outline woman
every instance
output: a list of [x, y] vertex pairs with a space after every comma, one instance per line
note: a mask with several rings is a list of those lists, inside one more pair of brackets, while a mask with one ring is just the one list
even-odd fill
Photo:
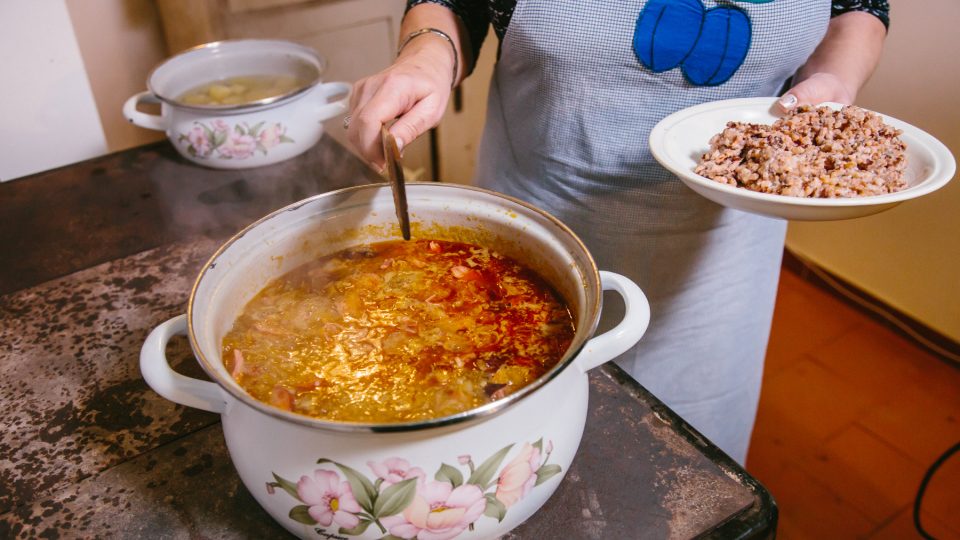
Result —
[[778, 95], [789, 86], [779, 103], [785, 110], [804, 103], [851, 102], [877, 64], [887, 28], [887, 1], [744, 0], [718, 4], [713, 0], [412, 0], [401, 28], [402, 41], [397, 61], [384, 71], [357, 83], [351, 102], [350, 140], [369, 161], [382, 167], [379, 128], [397, 119], [390, 129], [402, 146], [438, 123], [454, 86], [469, 72], [490, 21], [500, 41], [475, 183], [529, 202], [557, 216], [582, 238], [602, 268], [630, 276], [651, 299], [652, 322], [640, 345], [617, 360], [623, 368], [731, 456], [744, 463], [756, 409], [787, 223], [727, 209], [699, 197], [655, 162], [646, 143], [652, 126], [670, 113], [703, 102], [729, 98]]

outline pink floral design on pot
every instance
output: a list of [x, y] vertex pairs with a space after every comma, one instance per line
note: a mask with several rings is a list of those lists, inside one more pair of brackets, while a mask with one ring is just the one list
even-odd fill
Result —
[[229, 160], [243, 160], [253, 157], [258, 151], [265, 156], [273, 148], [282, 143], [292, 143], [296, 141], [286, 135], [286, 127], [279, 123], [268, 125], [262, 121], [251, 126], [244, 122], [232, 126], [221, 120], [213, 120], [207, 123], [197, 121], [189, 131], [179, 135], [178, 142], [186, 147], [186, 152], [191, 156], [201, 159], [215, 158]]
[[406, 539], [416, 538], [420, 540], [448, 540], [454, 538], [475, 522], [486, 510], [486, 500], [483, 492], [476, 485], [468, 484], [453, 488], [450, 482], [440, 481], [428, 481], [419, 486], [415, 497], [402, 513], [392, 516], [384, 517], [381, 521], [391, 535]]
[[341, 480], [335, 472], [323, 470], [315, 470], [312, 477], [303, 475], [296, 486], [299, 497], [308, 507], [307, 512], [309, 516], [322, 526], [330, 526], [334, 521], [342, 527], [349, 528], [357, 526], [359, 522], [356, 514], [362, 510], [354, 497], [349, 483]]
[[[273, 473], [275, 481], [267, 483], [268, 494], [274, 494], [280, 488], [301, 503], [290, 510], [289, 517], [297, 522], [313, 526], [319, 535], [362, 535], [372, 524], [379, 528], [382, 539], [451, 540], [467, 530], [473, 530], [477, 521], [484, 516], [502, 521], [510, 507], [529, 494], [531, 490], [562, 471], [559, 465], [548, 463], [554, 445], [541, 439], [533, 443], [524, 443], [519, 452], [501, 469], [502, 464], [515, 444], [506, 446], [476, 466], [468, 453], [456, 457], [459, 468], [442, 462], [431, 481], [422, 468], [413, 466], [404, 458], [392, 457], [380, 462], [367, 462], [374, 475], [372, 480], [349, 466], [322, 457], [316, 463], [336, 467], [344, 477], [343, 481], [337, 472], [326, 469], [315, 469], [312, 476], [304, 475], [296, 484]], [[335, 532], [324, 529], [335, 524], [339, 527]]]
[[536, 483], [537, 477], [537, 471], [540, 465], [540, 450], [525, 442], [520, 452], [509, 464], [504, 467], [498, 479], [495, 496], [507, 509], [529, 493]]
[[379, 463], [369, 461], [367, 463], [377, 478], [383, 480], [382, 486], [387, 487], [407, 479], [416, 477], [425, 478], [426, 476], [425, 472], [419, 467], [411, 467], [407, 460], [400, 458], [391, 458]]

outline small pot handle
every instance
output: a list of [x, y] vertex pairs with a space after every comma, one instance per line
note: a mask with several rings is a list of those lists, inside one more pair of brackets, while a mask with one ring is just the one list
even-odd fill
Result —
[[[349, 95], [351, 91], [352, 85], [345, 82], [329, 82], [321, 85], [317, 90], [318, 97], [322, 99], [323, 103], [316, 111], [319, 121], [324, 121], [339, 115], [346, 113], [348, 109]], [[327, 98], [344, 93], [344, 97], [336, 101], [327, 103]]]
[[602, 290], [613, 290], [620, 294], [625, 304], [625, 315], [619, 324], [612, 329], [588, 341], [577, 358], [576, 364], [582, 372], [586, 372], [624, 353], [639, 341], [647, 329], [650, 319], [650, 307], [647, 299], [641, 290], [632, 280], [612, 272], [600, 271]]
[[130, 97], [125, 103], [123, 107], [123, 114], [128, 121], [140, 127], [161, 131], [166, 131], [166, 127], [165, 122], [162, 116], [144, 113], [137, 110], [137, 106], [141, 103], [160, 103], [159, 99], [151, 92], [145, 91]]
[[179, 315], [157, 326], [148, 336], [141, 350], [140, 359], [140, 368], [144, 379], [151, 388], [165, 398], [179, 404], [221, 414], [226, 410], [227, 403], [219, 386], [213, 383], [184, 376], [172, 370], [165, 354], [166, 345], [174, 335], [186, 335], [186, 315]]

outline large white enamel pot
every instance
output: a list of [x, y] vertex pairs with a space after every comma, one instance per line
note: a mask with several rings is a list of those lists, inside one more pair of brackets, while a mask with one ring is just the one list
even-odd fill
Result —
[[[569, 467], [582, 438], [588, 403], [588, 371], [622, 354], [642, 337], [649, 320], [649, 304], [636, 284], [620, 275], [598, 271], [587, 249], [567, 227], [540, 209], [492, 192], [453, 184], [411, 183], [407, 188], [414, 237], [466, 241], [486, 246], [523, 262], [543, 276], [567, 299], [577, 326], [572, 346], [557, 366], [529, 386], [499, 401], [453, 416], [413, 423], [373, 425], [331, 422], [282, 411], [250, 398], [231, 378], [221, 360], [221, 340], [247, 301], [270, 280], [313, 258], [359, 243], [400, 238], [391, 190], [384, 184], [350, 188], [309, 198], [268, 215], [223, 244], [201, 271], [189, 300], [188, 313], [161, 324], [148, 336], [141, 353], [142, 376], [155, 391], [174, 402], [220, 414], [229, 454], [244, 484], [270, 515], [291, 532], [304, 538], [356, 538], [485, 539], [500, 536], [529, 518], [551, 496]], [[173, 372], [164, 354], [166, 343], [176, 334], [187, 334], [197, 359], [214, 383], [192, 379]], [[626, 306], [623, 320], [610, 331], [594, 336], [600, 315], [603, 289], [620, 293]]]

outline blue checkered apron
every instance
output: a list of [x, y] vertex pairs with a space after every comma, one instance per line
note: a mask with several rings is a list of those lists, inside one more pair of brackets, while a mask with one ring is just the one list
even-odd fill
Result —
[[[756, 411], [787, 223], [728, 209], [702, 199], [654, 161], [648, 147], [648, 133], [657, 122], [672, 112], [704, 102], [737, 97], [774, 96], [822, 39], [830, 17], [830, 2], [809, 0], [776, 0], [767, 3], [717, 2], [710, 0], [520, 0], [513, 14], [491, 85], [487, 119], [478, 161], [476, 184], [523, 199], [557, 216], [583, 239], [601, 268], [628, 275], [639, 284], [651, 300], [652, 322], [640, 344], [617, 360], [624, 369], [730, 455], [743, 463]], [[706, 15], [698, 35], [688, 29], [699, 8]]]

